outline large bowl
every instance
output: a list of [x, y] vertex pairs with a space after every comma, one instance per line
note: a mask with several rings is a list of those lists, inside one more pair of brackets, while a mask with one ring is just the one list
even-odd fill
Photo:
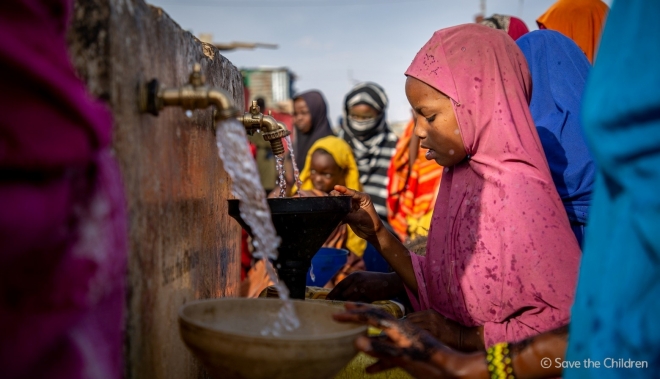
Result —
[[181, 337], [188, 347], [206, 368], [211, 377], [221, 379], [273, 379], [284, 378], [315, 379], [332, 378], [358, 354], [353, 341], [360, 335], [366, 335], [367, 326], [338, 323], [330, 317], [339, 310], [324, 304], [292, 300], [301, 324], [300, 328], [277, 337], [261, 335], [261, 331], [275, 322], [283, 302], [279, 299], [267, 299], [223, 298], [197, 301], [186, 304], [179, 310], [179, 322]]

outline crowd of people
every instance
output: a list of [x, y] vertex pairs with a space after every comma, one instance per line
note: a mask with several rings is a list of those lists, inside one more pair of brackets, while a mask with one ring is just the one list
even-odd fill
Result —
[[[657, 75], [641, 64], [643, 56], [651, 60], [659, 54], [658, 28], [642, 21], [659, 8], [643, 1], [618, 2], [608, 18], [609, 7], [599, 0], [559, 0], [536, 20], [540, 30], [531, 32], [519, 18], [496, 14], [474, 23], [438, 30], [414, 58], [406, 73], [406, 93], [414, 116], [399, 138], [386, 126], [387, 97], [382, 88], [373, 83], [360, 83], [346, 95], [340, 132], [325, 139], [348, 142], [357, 163], [361, 183], [352, 186], [338, 176], [335, 182], [314, 177], [336, 175], [317, 167], [304, 167], [318, 193], [302, 193], [308, 196], [339, 193], [352, 196], [356, 209], [346, 218], [350, 234], [367, 241], [388, 264], [386, 272], [360, 271], [332, 281], [328, 299], [364, 302], [405, 298], [411, 311], [403, 322], [366, 307], [351, 305], [336, 320], [367, 323], [385, 330], [387, 338], [357, 340], [358, 348], [381, 359], [369, 371], [401, 366], [417, 377], [479, 377], [506, 378], [562, 376], [561, 360], [607, 359], [642, 362], [634, 372], [624, 365], [609, 367], [609, 371], [573, 366], [563, 374], [570, 377], [649, 377], [649, 367], [660, 364], [660, 336], [651, 321], [659, 303], [650, 299], [659, 289], [656, 201], [651, 194], [657, 170], [654, 153], [660, 148], [651, 127], [658, 125]], [[424, 253], [412, 252], [409, 241], [424, 238]], [[318, 151], [311, 150], [306, 165], [310, 165]], [[542, 364], [544, 357], [552, 360], [548, 368]]]
[[[346, 264], [330, 281], [328, 299], [362, 302], [395, 299], [405, 302], [409, 312], [403, 321], [363, 305], [348, 303], [346, 311], [334, 316], [338, 321], [364, 323], [383, 329], [381, 337], [356, 339], [357, 348], [379, 359], [368, 371], [376, 372], [399, 366], [419, 378], [652, 377], [660, 366], [660, 325], [655, 320], [660, 309], [660, 202], [655, 192], [660, 176], [660, 72], [652, 65], [660, 56], [660, 2], [639, 0], [615, 0], [611, 11], [601, 0], [559, 0], [537, 19], [539, 31], [532, 31], [517, 17], [496, 14], [473, 23], [439, 29], [419, 51], [406, 71], [405, 91], [413, 116], [400, 137], [387, 125], [388, 96], [380, 85], [370, 82], [359, 83], [344, 96], [342, 122], [333, 130], [322, 91], [312, 89], [293, 96], [294, 142], [288, 160], [300, 169], [300, 183], [287, 174], [287, 196], [352, 196], [353, 209], [324, 245], [349, 251]], [[10, 377], [84, 378], [89, 367], [98, 367], [105, 377], [120, 377], [126, 241], [126, 216], [118, 169], [109, 151], [111, 124], [108, 111], [86, 95], [68, 60], [65, 32], [71, 1], [26, 0], [0, 6], [0, 65], [6, 74], [0, 82], [3, 112], [0, 137], [14, 144], [0, 144], [0, 209], [0, 290], [1, 371]], [[268, 154], [255, 146], [255, 159], [261, 163], [264, 187], [275, 197], [279, 191]], [[62, 205], [40, 218], [25, 218], [25, 210], [45, 202]], [[32, 138], [34, 125], [49, 123], [51, 140]], [[562, 365], [587, 360], [599, 362], [599, 366]], [[106, 241], [107, 251], [92, 248], [99, 239]], [[246, 291], [256, 297], [266, 281]], [[20, 91], [27, 80], [39, 91]], [[373, 270], [373, 256], [386, 263]], [[605, 366], [607, 360], [635, 363]], [[410, 247], [421, 240], [423, 249]]]
[[[595, 167], [583, 136], [580, 111], [583, 91], [608, 7], [600, 0], [558, 1], [537, 19], [540, 30], [531, 33], [523, 21], [513, 16], [495, 14], [487, 18], [477, 18], [477, 23], [490, 28], [502, 30], [517, 43], [524, 56], [534, 86], [526, 91], [528, 108], [544, 153], [541, 159], [549, 164], [552, 181], [568, 216], [571, 228], [581, 246], [584, 234], [595, 173]], [[327, 104], [321, 90], [309, 90], [293, 96], [293, 151], [298, 168], [316, 177], [321, 176], [308, 168], [310, 147], [317, 141], [332, 135], [347, 142], [358, 168], [360, 186], [347, 186], [368, 194], [385, 228], [409, 246], [424, 246], [428, 235], [444, 171], [449, 173], [437, 160], [427, 159], [428, 146], [424, 146], [416, 129], [418, 122], [415, 113], [400, 136], [394, 133], [387, 123], [388, 97], [383, 88], [376, 83], [364, 82], [354, 86], [345, 96], [339, 125], [333, 128], [327, 114]], [[339, 246], [330, 242], [326, 245], [349, 249], [349, 261], [343, 272], [366, 253], [368, 257], [370, 271], [390, 272], [394, 270], [371, 243], [356, 251], [347, 246]], [[269, 183], [264, 186], [273, 198], [280, 193], [275, 171], [275, 160], [272, 156], [266, 171], [262, 170], [262, 178], [269, 177]], [[292, 164], [284, 164], [288, 197], [296, 193]], [[318, 191], [329, 193], [333, 186], [315, 186]], [[243, 253], [249, 263], [247, 247]], [[340, 184], [338, 177], [333, 184]]]

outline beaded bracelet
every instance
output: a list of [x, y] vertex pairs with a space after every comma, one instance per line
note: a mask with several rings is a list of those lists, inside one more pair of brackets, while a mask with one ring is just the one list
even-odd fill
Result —
[[512, 367], [512, 361], [509, 352], [509, 346], [507, 342], [500, 342], [487, 349], [487, 354], [486, 359], [491, 379], [515, 379]]

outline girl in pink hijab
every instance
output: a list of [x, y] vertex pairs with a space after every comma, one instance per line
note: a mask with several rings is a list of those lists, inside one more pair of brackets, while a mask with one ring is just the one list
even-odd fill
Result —
[[354, 231], [377, 247], [396, 273], [390, 274], [359, 274], [340, 283], [327, 298], [352, 300], [370, 291], [371, 300], [400, 294], [405, 287], [415, 312], [406, 318], [427, 330], [446, 345], [465, 351], [483, 350], [501, 341], [514, 342], [567, 324], [576, 283], [580, 250], [554, 183], [528, 106], [531, 94], [531, 79], [525, 57], [510, 36], [482, 25], [468, 24], [437, 31], [417, 55], [407, 71], [406, 94], [415, 112], [416, 124], [415, 133], [421, 140], [421, 146], [430, 150], [425, 157], [445, 167], [436, 203], [425, 256], [412, 254], [382, 226], [367, 195], [337, 186], [337, 191], [354, 196], [354, 210], [346, 219]]

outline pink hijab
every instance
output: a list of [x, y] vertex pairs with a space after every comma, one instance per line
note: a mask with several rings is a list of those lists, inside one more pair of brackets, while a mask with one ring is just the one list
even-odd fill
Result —
[[66, 39], [66, 25], [74, 0], [18, 0], [0, 2], [0, 147], [0, 286], [0, 377], [7, 379], [21, 378], [64, 379], [100, 378], [119, 379], [123, 376], [125, 282], [127, 245], [125, 203], [119, 170], [109, 148], [112, 126], [111, 114], [105, 106], [91, 99], [70, 63]]
[[468, 158], [460, 164], [445, 169], [435, 208], [425, 258], [411, 254], [419, 288], [418, 294], [411, 296], [415, 310], [433, 309], [445, 316], [467, 326], [483, 325], [486, 347], [501, 341], [513, 342], [567, 324], [576, 284], [580, 250], [555, 187], [528, 106], [531, 93], [531, 78], [524, 55], [508, 35], [482, 25], [468, 24], [437, 31], [415, 57], [406, 73], [441, 91], [451, 98]]

